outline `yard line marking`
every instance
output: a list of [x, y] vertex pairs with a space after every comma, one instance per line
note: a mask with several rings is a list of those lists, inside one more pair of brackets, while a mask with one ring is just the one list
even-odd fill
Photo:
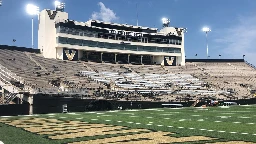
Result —
[[207, 130], [205, 129], [199, 129], [202, 131]]
[[183, 129], [185, 127], [178, 127], [179, 129]]
[[81, 118], [77, 118], [75, 119], [79, 119], [79, 120], [84, 118], [82, 116]]
[[251, 134], [254, 135], [256, 136], [256, 134]]
[[153, 125], [151, 124], [146, 124], [149, 125]]
[[158, 111], [165, 111], [163, 110], [155, 110]]
[[181, 119], [178, 121], [185, 121], [187, 119]]
[[99, 114], [105, 114], [103, 113], [96, 113]]
[[154, 118], [152, 117], [145, 117], [148, 118]]
[[120, 110], [115, 110], [113, 111], [106, 111], [109, 112], [118, 112]]
[[195, 116], [196, 117], [201, 115], [192, 115], [190, 116]]
[[50, 117], [56, 117], [54, 116], [47, 116]]
[[221, 133], [227, 132], [225, 131], [217, 131]]
[[161, 115], [174, 115], [172, 114], [158, 114]]
[[61, 119], [65, 119], [67, 117], [60, 117]]
[[162, 127], [164, 125], [158, 125], [156, 126]]
[[252, 117], [237, 117], [240, 118], [247, 119]]
[[117, 121], [119, 123], [123, 121]]
[[196, 120], [199, 121], [204, 121], [204, 119], [198, 119], [200, 120]]
[[128, 111], [140, 111], [138, 110], [125, 110]]
[[107, 117], [111, 116], [113, 115], [101, 115]]
[[79, 115], [81, 114], [72, 113], [68, 113], [66, 114], [73, 115]]
[[172, 126], [166, 126], [169, 127], [174, 127]]
[[110, 120], [104, 120], [107, 121], [112, 121]]
[[130, 124], [134, 122], [128, 122], [126, 123], [130, 123]]
[[150, 122], [148, 123], [152, 123], [154, 122]]
[[251, 125], [255, 123], [246, 123]]
[[229, 118], [233, 116], [215, 116], [217, 117], [224, 118]]
[[240, 122], [232, 122], [235, 123], [242, 123]]
[[140, 125], [142, 123], [137, 123], [135, 124]]
[[166, 119], [171, 119], [169, 118], [163, 118]]
[[49, 113], [51, 114], [46, 114], [49, 115], [55, 115], [57, 114], [53, 114]]
[[236, 114], [234, 113], [220, 113], [223, 114], [228, 114], [226, 115], [232, 114]]
[[213, 121], [219, 123], [219, 122], [223, 122], [221, 121]]
[[233, 134], [238, 133], [236, 132], [229, 132]]
[[99, 120], [97, 119], [90, 119], [94, 121]]
[[246, 135], [249, 133], [242, 133], [240, 134]]
[[[24, 116], [29, 117], [36, 116], [40, 116], [38, 115], [34, 114], [36, 115], [17, 115], [22, 117]], [[2, 116], [3, 117], [13, 117], [11, 116]], [[0, 117], [1, 117], [1, 116], [0, 116]]]
[[191, 129], [196, 129], [194, 128], [188, 128]]
[[131, 117], [140, 117], [138, 116], [128, 116]]
[[206, 130], [210, 132], [215, 131], [213, 130]]

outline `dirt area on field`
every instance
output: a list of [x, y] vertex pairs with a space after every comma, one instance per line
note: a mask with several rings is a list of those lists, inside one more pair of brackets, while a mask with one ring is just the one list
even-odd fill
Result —
[[125, 136], [119, 136], [108, 138], [86, 141], [76, 142], [72, 144], [91, 143], [89, 144], [108, 143], [120, 143], [134, 144], [138, 143], [139, 144], [160, 143], [183, 142], [196, 141], [209, 140], [213, 140], [213, 138], [201, 136], [182, 137], [178, 138], [169, 136], [173, 133], [167, 132], [152, 132], [147, 129], [130, 129], [126, 127], [122, 126], [118, 126], [102, 124], [89, 124], [88, 122], [74, 121], [69, 121], [65, 120], [65, 121], [54, 119], [48, 118], [50, 119], [44, 118], [27, 118], [25, 119], [14, 120], [12, 121], [6, 119], [1, 121], [4, 123], [13, 126], [17, 127], [22, 128], [27, 131], [30, 132], [42, 135], [46, 135], [50, 139], [56, 140], [67, 139], [74, 139], [84, 137], [91, 137], [100, 136], [121, 134], [125, 134]]
[[206, 137], [202, 136], [198, 136], [184, 137], [179, 138], [167, 136], [165, 135], [169, 135], [172, 133], [168, 132], [152, 132], [148, 133], [136, 134], [133, 135], [121, 136], [109, 138], [86, 141], [84, 141], [72, 143], [69, 144], [85, 144], [83, 143], [97, 144], [101, 143], [102, 144], [112, 143], [119, 144], [140, 144], [159, 143], [164, 143], [183, 142], [189, 142], [207, 140], [213, 140], [213, 138]]

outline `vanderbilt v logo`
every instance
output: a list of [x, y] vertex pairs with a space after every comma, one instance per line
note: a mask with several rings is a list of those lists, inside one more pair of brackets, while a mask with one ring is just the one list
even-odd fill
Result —
[[53, 11], [53, 13], [51, 13], [51, 10], [46, 10], [50, 19], [53, 20], [55, 19], [57, 12], [58, 11]]
[[182, 30], [180, 30], [177, 28], [175, 28], [178, 35], [181, 36], [182, 34]]
[[65, 53], [69, 61], [70, 59], [70, 61], [73, 60], [74, 56], [75, 56], [76, 52], [75, 50], [71, 50], [72, 52], [73, 53], [69, 54], [69, 50], [65, 50]]
[[171, 57], [171, 60], [169, 60], [169, 57], [165, 57], [166, 61], [168, 65], [173, 65], [174, 59], [174, 57]]

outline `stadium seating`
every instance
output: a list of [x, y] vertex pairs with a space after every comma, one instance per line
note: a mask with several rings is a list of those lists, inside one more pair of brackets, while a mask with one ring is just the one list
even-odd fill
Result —
[[[43, 57], [39, 54], [23, 51], [4, 49], [0, 49], [0, 83], [12, 85], [19, 90], [25, 90], [32, 91], [36, 93], [59, 94], [63, 93], [74, 94], [83, 94], [91, 97], [126, 100], [138, 100], [161, 101], [173, 101], [177, 100], [181, 101], [194, 99], [211, 98], [218, 99], [243, 98], [250, 95], [249, 89], [253, 87], [256, 80], [255, 75], [256, 73], [254, 68], [243, 62], [187, 62], [185, 66], [172, 66], [148, 65], [117, 64], [107, 63], [86, 62], [82, 61], [67, 61], [52, 59], [48, 59]], [[9, 95], [9, 98], [13, 98], [13, 95]]]

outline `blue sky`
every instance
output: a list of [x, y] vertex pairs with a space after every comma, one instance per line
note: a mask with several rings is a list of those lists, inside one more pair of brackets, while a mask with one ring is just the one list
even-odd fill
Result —
[[[187, 58], [195, 58], [195, 54], [198, 54], [197, 58], [206, 58], [206, 45], [205, 34], [201, 30], [203, 26], [208, 26], [213, 30], [209, 35], [209, 54], [211, 58], [218, 58], [219, 53], [224, 58], [241, 58], [244, 53], [246, 60], [256, 65], [256, 38], [256, 0], [61, 0], [66, 3], [66, 12], [68, 12], [70, 20], [82, 21], [86, 21], [93, 17], [98, 19], [109, 20], [120, 23], [126, 23], [136, 25], [136, 2], [138, 5], [139, 25], [144, 26], [161, 28], [161, 17], [169, 17], [171, 21], [171, 26], [188, 28], [188, 32], [185, 37], [185, 48]], [[25, 7], [27, 3], [32, 3], [39, 6], [41, 10], [44, 9], [53, 9], [54, 5], [53, 4], [54, 0], [3, 0], [3, 6], [0, 7], [0, 44], [15, 45], [20, 46], [31, 47], [31, 16], [27, 15], [25, 11]], [[37, 21], [35, 21], [35, 34], [35, 47], [37, 47]], [[18, 40], [13, 44], [12, 39]]]

